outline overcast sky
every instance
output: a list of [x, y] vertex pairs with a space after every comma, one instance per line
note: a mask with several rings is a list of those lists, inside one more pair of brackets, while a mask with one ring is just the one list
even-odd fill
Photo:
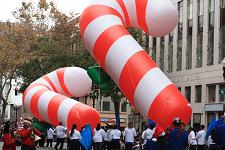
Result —
[[[56, 5], [58, 9], [65, 13], [73, 12], [77, 13], [81, 13], [83, 10], [91, 0], [46, 0], [49, 1], [53, 1]], [[20, 7], [22, 2], [26, 2], [33, 1], [31, 2], [36, 2], [39, 0], [0, 0], [0, 21], [4, 21], [10, 19], [8, 20], [13, 20], [12, 11], [16, 10], [15, 9]]]

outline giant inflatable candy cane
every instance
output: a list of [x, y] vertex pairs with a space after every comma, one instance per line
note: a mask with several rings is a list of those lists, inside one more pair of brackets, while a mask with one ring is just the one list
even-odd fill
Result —
[[92, 82], [86, 71], [84, 69], [76, 67], [69, 67], [65, 68], [62, 68], [52, 72], [40, 78], [34, 82], [28, 87], [24, 93], [23, 98], [23, 104], [26, 110], [34, 115], [38, 119], [49, 123], [57, 126], [59, 122], [62, 122], [64, 126], [71, 128], [72, 124], [76, 123], [79, 129], [87, 123], [91, 124], [92, 128], [97, 126], [95, 125], [100, 122], [100, 117], [98, 112], [94, 109], [84, 104], [70, 98], [68, 97], [79, 97], [87, 95], [91, 88]]
[[124, 26], [129, 27], [137, 27], [154, 36], [164, 36], [173, 30], [177, 23], [177, 12], [175, 8], [169, 0], [93, 0], [87, 8], [83, 12], [80, 18], [80, 23], [81, 35], [85, 45], [93, 56], [117, 84], [123, 93], [142, 115], [155, 121], [161, 126], [165, 128], [170, 125], [174, 117], [180, 117], [185, 123], [189, 122], [192, 112], [190, 105], [185, 98], [176, 87], [155, 64], [154, 62], [138, 43], [133, 39]]

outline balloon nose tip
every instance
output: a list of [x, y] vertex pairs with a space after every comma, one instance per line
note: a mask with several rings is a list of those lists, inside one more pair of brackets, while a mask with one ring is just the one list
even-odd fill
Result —
[[149, 34], [153, 36], [162, 37], [168, 34], [173, 31], [173, 30], [176, 26], [178, 21], [178, 13], [176, 8], [172, 3], [170, 0], [156, 0], [158, 1], [153, 1], [150, 7], [151, 7], [151, 11], [148, 13], [152, 13], [150, 14], [149, 23]]

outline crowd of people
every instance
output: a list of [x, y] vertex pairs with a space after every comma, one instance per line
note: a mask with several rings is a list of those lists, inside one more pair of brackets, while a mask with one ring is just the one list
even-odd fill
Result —
[[[128, 123], [128, 127], [121, 131], [115, 124], [109, 125], [105, 128], [106, 127], [101, 127], [100, 122], [92, 131], [90, 137], [93, 141], [89, 148], [89, 149], [100, 150], [119, 150], [123, 149], [128, 150], [135, 150], [139, 149], [150, 150], [205, 150], [207, 149], [212, 150], [225, 150], [225, 139], [220, 139], [218, 132], [223, 132], [225, 131], [220, 131], [216, 128], [212, 129], [209, 136], [207, 137], [204, 125], [201, 125], [198, 131], [190, 127], [187, 132], [185, 129], [185, 126], [179, 118], [174, 118], [173, 122], [171, 123], [171, 127], [169, 127], [165, 130], [153, 122], [148, 124], [147, 129], [143, 131], [140, 135], [136, 132], [135, 128], [133, 128], [132, 123]], [[3, 143], [3, 150], [15, 150], [16, 146], [20, 144], [22, 150], [35, 150], [38, 139], [41, 139], [43, 133], [34, 128], [30, 119], [26, 118], [21, 123], [16, 130], [11, 126], [10, 122], [6, 122], [4, 125], [4, 129], [2, 139]], [[70, 150], [85, 150], [85, 146], [81, 144], [81, 140], [87, 137], [82, 137], [82, 131], [86, 128], [84, 127], [79, 131], [75, 122], [70, 131], [60, 122], [54, 129], [51, 125], [48, 129], [47, 128], [45, 142], [46, 140], [46, 147], [48, 147], [61, 150], [66, 148]], [[56, 142], [55, 146], [52, 145], [53, 141], [57, 141]], [[67, 147], [64, 147], [65, 140], [67, 143]], [[137, 146], [136, 143], [142, 143]]]

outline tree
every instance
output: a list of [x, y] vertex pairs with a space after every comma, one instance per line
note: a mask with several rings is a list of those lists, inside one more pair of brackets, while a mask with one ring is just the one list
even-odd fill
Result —
[[[0, 69], [1, 67], [0, 74], [1, 79], [0, 86], [0, 98], [2, 102], [2, 106], [1, 121], [3, 121], [6, 107], [8, 104], [9, 93], [10, 93], [12, 87], [12, 83], [11, 82], [14, 77], [15, 79], [15, 71], [17, 67], [36, 57], [38, 57], [39, 53], [30, 50], [31, 45], [34, 41], [32, 33], [28, 27], [27, 25], [15, 23], [6, 22], [0, 24]], [[9, 85], [8, 89], [5, 85]]]
[[[29, 84], [38, 78], [52, 71], [62, 67], [73, 66], [81, 67], [85, 69], [89, 66], [95, 64], [95, 62], [89, 53], [85, 49], [82, 43], [80, 34], [80, 30], [78, 24], [79, 20], [79, 16], [76, 14], [70, 14], [70, 17], [67, 16], [59, 11], [54, 7], [53, 3], [48, 3], [43, 0], [39, 2], [38, 8], [33, 7], [32, 3], [23, 3], [22, 7], [18, 11], [14, 13], [17, 19], [21, 22], [27, 22], [36, 28], [37, 34], [37, 43], [33, 44], [33, 49], [41, 52], [42, 56], [39, 58], [33, 59], [17, 69], [17, 75], [23, 77], [24, 83], [20, 91], [23, 92]], [[33, 70], [37, 70], [34, 74]]]

